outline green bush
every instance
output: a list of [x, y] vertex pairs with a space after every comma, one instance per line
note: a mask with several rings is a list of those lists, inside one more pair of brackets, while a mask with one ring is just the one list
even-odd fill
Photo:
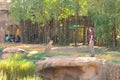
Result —
[[35, 64], [32, 62], [27, 60], [25, 56], [19, 54], [15, 54], [17, 55], [11, 56], [7, 59], [3, 60], [0, 61], [0, 70], [1, 74], [0, 75], [3, 80], [18, 80], [23, 79], [28, 76], [33, 76], [34, 74], [35, 68]]

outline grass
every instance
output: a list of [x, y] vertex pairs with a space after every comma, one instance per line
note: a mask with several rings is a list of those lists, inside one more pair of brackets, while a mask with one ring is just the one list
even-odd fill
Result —
[[110, 52], [109, 50], [106, 54], [110, 56], [120, 57], [120, 53], [116, 52], [111, 52], [113, 51]]
[[[107, 52], [108, 51], [97, 49], [95, 49], [95, 54], [105, 55]], [[87, 53], [88, 55], [89, 51], [88, 49], [83, 49], [85, 50], [79, 50], [80, 53]]]
[[[120, 52], [112, 51], [99, 49], [95, 49], [95, 54], [97, 57], [98, 58], [102, 60], [115, 63], [120, 64]], [[86, 49], [81, 50], [81, 48], [78, 52], [83, 54], [74, 54], [73, 52], [72, 56], [82, 56], [89, 55], [89, 51], [90, 50]]]
[[57, 53], [45, 52], [42, 53], [34, 54], [28, 57], [31, 59], [33, 59], [38, 60], [43, 58], [46, 57], [59, 56], [73, 56], [71, 54], [67, 54]]
[[25, 56], [20, 54], [17, 54], [13, 56], [10, 56], [6, 59], [0, 60], [0, 71], [4, 71], [3, 74], [6, 75], [6, 79], [3, 75], [4, 79], [11, 80], [11, 79], [15, 80], [17, 78], [21, 79], [28, 76], [32, 76], [34, 74], [35, 68], [35, 64], [32, 62], [27, 60]]
[[111, 62], [115, 63], [120, 64], [120, 60], [111, 60]]
[[120, 64], [120, 60], [107, 60], [107, 62], [112, 62], [113, 63]]
[[7, 47], [0, 47], [0, 51], [1, 51]]
[[[111, 56], [120, 57], [120, 53], [119, 52], [111, 51], [103, 50], [99, 49], [95, 49], [95, 54], [99, 55], [103, 55], [107, 56], [107, 55]], [[84, 53], [89, 54], [89, 50], [87, 49], [85, 50], [79, 50], [80, 53]]]
[[32, 62], [32, 60], [30, 60], [27, 56], [19, 54], [17, 54], [13, 56], [10, 56], [6, 59], [0, 60], [0, 80], [17, 80], [15, 79], [22, 80], [44, 80], [42, 78], [38, 77], [35, 78], [34, 76], [35, 70], [35, 63]]

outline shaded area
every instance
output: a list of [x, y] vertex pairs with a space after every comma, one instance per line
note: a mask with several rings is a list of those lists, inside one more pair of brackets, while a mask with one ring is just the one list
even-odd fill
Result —
[[2, 52], [0, 50], [0, 59], [2, 56]]

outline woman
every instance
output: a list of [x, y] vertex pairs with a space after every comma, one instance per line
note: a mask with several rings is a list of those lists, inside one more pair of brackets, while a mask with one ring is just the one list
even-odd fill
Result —
[[89, 30], [89, 50], [92, 58], [93, 57], [95, 56], [94, 51], [94, 32], [92, 27], [90, 27]]

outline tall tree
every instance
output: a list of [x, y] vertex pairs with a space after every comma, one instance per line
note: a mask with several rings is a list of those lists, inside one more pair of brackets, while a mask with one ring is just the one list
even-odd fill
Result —
[[[76, 18], [74, 24], [78, 25], [80, 22], [77, 21], [79, 16], [87, 16], [88, 3], [89, 0], [12, 0], [11, 5], [13, 5], [11, 9], [10, 8], [11, 15], [16, 21], [17, 22], [25, 22], [22, 25], [26, 28], [24, 28], [21, 30], [31, 29], [33, 28], [27, 28], [24, 26], [33, 26], [33, 24], [39, 23], [38, 24], [40, 30], [39, 31], [39, 32], [42, 36], [44, 42], [46, 42], [51, 39], [55, 38], [59, 36], [58, 40], [59, 39], [62, 43], [68, 44], [69, 30], [69, 26], [67, 22], [69, 17], [71, 16], [75, 16]], [[74, 38], [76, 39], [75, 42], [76, 43], [77, 43], [77, 39], [76, 38], [78, 37], [76, 34]], [[26, 31], [26, 33], [24, 35], [27, 33], [31, 33], [33, 31]], [[75, 31], [77, 35], [77, 28]], [[60, 34], [61, 36], [58, 35]], [[30, 23], [31, 25], [29, 25]], [[62, 31], [63, 29], [63, 33]], [[25, 39], [24, 37], [23, 39]], [[27, 38], [26, 40], [28, 40]], [[61, 30], [58, 30], [59, 29]]]
[[[88, 11], [89, 16], [91, 17], [94, 22], [94, 23], [96, 27], [96, 33], [98, 40], [100, 40], [101, 43], [103, 43], [109, 47], [115, 48], [117, 45], [117, 37], [118, 35], [116, 30], [120, 27], [120, 25], [119, 27], [120, 23], [117, 21], [120, 19], [119, 15], [120, 17], [120, 6], [117, 4], [120, 4], [120, 0], [98, 0], [96, 1], [91, 4], [90, 3], [90, 7]], [[90, 0], [92, 1], [94, 0]]]

